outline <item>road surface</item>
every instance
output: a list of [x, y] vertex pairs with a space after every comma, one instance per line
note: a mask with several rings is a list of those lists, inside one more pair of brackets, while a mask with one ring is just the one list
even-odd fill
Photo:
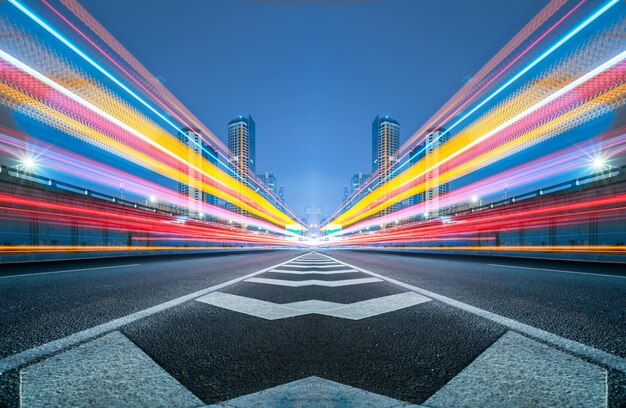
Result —
[[481, 257], [405, 255], [337, 250], [333, 251], [275, 251], [213, 256], [171, 256], [25, 264], [0, 267], [0, 404], [12, 407], [87, 406], [235, 406], [364, 406], [369, 407], [418, 406], [432, 407], [561, 406], [618, 407], [626, 405], [626, 271], [623, 265], [613, 265]]

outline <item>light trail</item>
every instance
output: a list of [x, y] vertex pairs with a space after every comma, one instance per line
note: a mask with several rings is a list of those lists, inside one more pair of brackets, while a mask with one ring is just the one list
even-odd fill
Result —
[[[626, 57], [626, 50], [581, 76], [542, 100], [529, 107], [485, 133], [477, 137], [470, 135], [466, 143], [457, 143], [453, 145], [446, 144], [447, 150], [440, 154], [440, 159], [437, 163], [423, 169], [406, 172], [388, 182], [387, 188], [391, 193], [414, 180], [441, 166], [488, 139], [510, 126], [549, 105], [576, 88], [607, 70], [616, 67], [623, 76], [625, 67], [622, 63]], [[385, 191], [378, 189], [370, 193], [349, 209], [333, 220], [333, 224], [348, 225], [391, 205], [420, 192], [419, 189], [410, 189], [406, 194], [394, 196], [382, 202], [376, 201], [384, 197]], [[415, 170], [419, 163], [410, 168]], [[358, 213], [364, 208], [365, 212]], [[373, 204], [372, 208], [367, 206]]]
[[[445, 127], [446, 131], [437, 138], [439, 139], [445, 134], [449, 132], [472, 115], [532, 69], [566, 43], [577, 34], [593, 22], [618, 3], [620, 0], [610, 0], [550, 47], [546, 51], [536, 58], [510, 79], [476, 106], [451, 125]], [[399, 165], [400, 161], [396, 162], [391, 166], [399, 166], [394, 170], [392, 169], [391, 176], [410, 163], [406, 160]], [[334, 213], [329, 218], [329, 220], [337, 219], [342, 215], [341, 211], [347, 206], [348, 202], [343, 205]], [[403, 149], [407, 149], [409, 145], [417, 143], [417, 133], [403, 145]], [[380, 178], [379, 174], [370, 180], [363, 188], [363, 190]], [[444, 127], [445, 121], [440, 125], [434, 128], [439, 128]], [[404, 154], [400, 160], [409, 154], [408, 150]], [[578, 8], [582, 3], [581, 1], [572, 11]], [[418, 154], [426, 150], [426, 145]], [[506, 70], [502, 70], [497, 76], [499, 76]], [[336, 225], [337, 221], [331, 221]], [[556, 24], [550, 30], [554, 29]], [[452, 118], [451, 114], [448, 119]], [[376, 187], [380, 186], [379, 182]], [[569, 12], [566, 16], [570, 16]], [[537, 44], [536, 41], [533, 46]]]

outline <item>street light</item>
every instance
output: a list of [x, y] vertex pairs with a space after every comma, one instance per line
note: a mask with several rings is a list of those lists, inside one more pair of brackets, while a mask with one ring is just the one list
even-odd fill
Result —
[[30, 157], [26, 157], [23, 159], [21, 164], [24, 169], [28, 171], [32, 171], [35, 169], [36, 165], [36, 161], [34, 158]]
[[599, 170], [604, 170], [608, 164], [606, 159], [604, 157], [600, 156], [596, 156], [592, 161], [592, 167], [596, 170], [601, 171]]
[[471, 202], [475, 204], [476, 203], [479, 201], [479, 197], [477, 195], [473, 195], [471, 198]]
[[148, 206], [150, 204], [154, 205], [157, 201], [157, 197], [154, 195], [150, 195], [146, 200], [146, 206]]

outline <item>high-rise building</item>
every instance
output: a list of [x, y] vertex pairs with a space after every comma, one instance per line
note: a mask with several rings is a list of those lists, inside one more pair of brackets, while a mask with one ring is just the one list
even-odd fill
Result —
[[[397, 160], [397, 153], [399, 148], [400, 132], [400, 124], [395, 120], [387, 116], [381, 118], [378, 114], [372, 124], [372, 173], [378, 172], [380, 187], [386, 194], [386, 185], [391, 176], [390, 171], [391, 167]], [[385, 215], [398, 210], [398, 205], [393, 205], [377, 213], [380, 216]]]
[[277, 204], [284, 204], [284, 190], [283, 186], [279, 186], [277, 182], [277, 178], [272, 173], [267, 172], [257, 175], [261, 182], [271, 194], [264, 191], [260, 191], [266, 198], [272, 202], [277, 202]]
[[410, 205], [425, 202], [425, 209], [424, 214], [428, 214], [428, 218], [438, 216], [447, 213], [446, 208], [447, 204], [445, 200], [449, 190], [449, 183], [441, 183], [440, 176], [446, 172], [448, 168], [446, 164], [435, 166], [440, 162], [440, 146], [449, 140], [450, 134], [443, 128], [430, 129], [427, 136], [423, 142], [413, 148], [410, 152], [410, 164], [413, 165], [423, 159], [424, 165], [423, 169], [428, 169], [434, 166], [436, 167], [425, 173], [424, 177], [421, 179], [424, 183], [425, 188], [423, 192], [411, 197]]
[[394, 163], [397, 158], [396, 155], [399, 148], [400, 132], [400, 124], [395, 120], [387, 116], [382, 118], [377, 115], [372, 124], [372, 173], [378, 171], [381, 176], [387, 176], [389, 171], [390, 166]]
[[182, 211], [192, 217], [199, 218], [203, 215], [203, 201], [217, 206], [217, 198], [203, 191], [203, 184], [209, 180], [201, 173], [208, 171], [207, 161], [217, 165], [217, 151], [202, 139], [198, 130], [186, 128], [178, 134], [178, 139], [188, 147], [187, 156], [183, 158], [189, 163], [189, 166], [181, 164], [179, 170], [185, 175], [184, 179], [178, 181], [177, 187], [179, 193], [187, 197], [187, 204], [183, 206]]
[[352, 178], [351, 179], [351, 191], [349, 192], [353, 193], [361, 189], [366, 183], [370, 176], [369, 174], [364, 174], [361, 172], [354, 174]]
[[247, 118], [240, 116], [230, 121], [228, 125], [228, 148], [231, 154], [231, 164], [233, 168], [239, 170], [241, 176], [247, 176], [249, 170], [254, 173], [256, 164], [255, 149], [256, 140], [255, 127], [255, 122], [249, 114]]
[[348, 187], [349, 186], [344, 186], [343, 203], [346, 203], [348, 201], [350, 194]]
[[264, 172], [266, 173], [259, 174], [257, 175], [261, 181], [269, 191], [276, 195], [278, 194], [278, 191], [277, 180], [274, 174], [268, 173], [270, 172]]
[[281, 204], [285, 204], [285, 200], [284, 187], [281, 185], [279, 188], [278, 192], [278, 196], [281, 203]]
[[[228, 124], [228, 148], [230, 152], [230, 165], [235, 174], [243, 184], [250, 185], [249, 173], [254, 173], [256, 161], [255, 152], [256, 139], [255, 128], [255, 122], [249, 114], [247, 118], [240, 116], [232, 120]], [[243, 210], [230, 203], [227, 208], [240, 214], [248, 214]], [[241, 190], [237, 195], [241, 198], [244, 196]]]

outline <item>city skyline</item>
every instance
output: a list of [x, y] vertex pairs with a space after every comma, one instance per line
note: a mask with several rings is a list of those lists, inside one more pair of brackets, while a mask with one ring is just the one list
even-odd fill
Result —
[[[99, 20], [160, 79], [226, 144], [227, 134], [224, 124], [239, 115], [252, 115], [257, 123], [257, 172], [271, 171], [285, 188], [287, 205], [299, 214], [306, 205], [321, 205], [330, 213], [342, 204], [344, 186], [355, 171], [369, 173], [371, 122], [376, 113], [393, 117], [403, 124], [402, 145], [434, 111], [474, 74], [476, 70], [544, 5], [543, 1], [518, 2], [510, 4], [493, 0], [482, 1], [479, 6], [458, 0], [452, 8], [438, 2], [419, 4], [409, 1], [346, 3], [278, 4], [243, 0], [228, 2], [185, 2], [174, 8], [167, 2], [158, 2], [146, 11], [140, 3], [113, 0], [109, 2], [85, 1], [82, 5]], [[391, 7], [396, 13], [393, 26], [379, 27], [376, 19]], [[167, 21], [183, 15], [189, 23], [177, 30], [160, 30], [157, 26], [168, 27]], [[185, 52], [186, 38], [204, 38], [199, 51]], [[235, 35], [221, 35], [231, 30], [227, 22], [236, 16], [241, 23]], [[461, 38], [448, 30], [439, 33], [438, 26], [455, 26], [465, 34]], [[154, 21], [155, 25], [135, 25], [132, 20], [139, 14], [144, 21]], [[492, 23], [488, 30], [479, 23], [485, 12]], [[437, 64], [422, 64], [424, 55], [436, 56]], [[332, 172], [319, 165], [322, 160], [334, 163]], [[340, 29], [343, 20], [351, 21], [351, 32]], [[321, 31], [310, 22], [317, 20], [331, 31]], [[475, 52], [468, 44], [483, 43], [483, 51]], [[403, 34], [418, 40], [410, 43], [400, 41]], [[381, 57], [386, 54], [393, 55], [393, 64]], [[209, 69], [215, 75], [206, 77]], [[283, 55], [293, 56], [284, 61]], [[177, 63], [184, 58], [188, 63]]]

